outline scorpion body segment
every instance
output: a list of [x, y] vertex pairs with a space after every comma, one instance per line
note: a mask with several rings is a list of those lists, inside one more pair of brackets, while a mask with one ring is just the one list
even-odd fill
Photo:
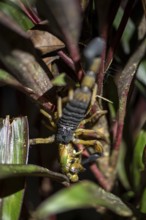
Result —
[[85, 76], [81, 84], [81, 87], [77, 89], [75, 91], [73, 99], [69, 101], [65, 107], [64, 106], [62, 117], [59, 119], [58, 124], [58, 128], [56, 136], [56, 140], [58, 143], [67, 144], [72, 140], [74, 131], [76, 130], [79, 124], [85, 117], [88, 107], [89, 107], [92, 94], [92, 89], [94, 85], [95, 81], [95, 75], [93, 72], [89, 71]]

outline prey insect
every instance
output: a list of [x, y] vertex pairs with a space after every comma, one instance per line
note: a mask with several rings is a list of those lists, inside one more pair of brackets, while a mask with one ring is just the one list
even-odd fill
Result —
[[[85, 169], [82, 162], [82, 150], [78, 151], [74, 146], [78, 144], [82, 144], [85, 148], [89, 147], [93, 148], [95, 152], [94, 159], [99, 157], [103, 153], [103, 149], [101, 139], [106, 140], [104, 134], [99, 131], [95, 131], [91, 129], [84, 129], [83, 127], [89, 122], [100, 117], [107, 112], [101, 109], [88, 117], [90, 111], [96, 100], [97, 87], [96, 83], [96, 74], [99, 69], [101, 60], [101, 56], [104, 46], [104, 41], [100, 38], [96, 38], [91, 41], [87, 47], [84, 52], [86, 63], [86, 70], [85, 75], [82, 80], [80, 87], [73, 92], [69, 94], [68, 102], [62, 110], [62, 103], [61, 98], [58, 98], [58, 102], [57, 113], [58, 116], [56, 124], [48, 113], [43, 110], [40, 111], [49, 119], [50, 123], [56, 130], [56, 135], [49, 138], [43, 139], [35, 139], [35, 144], [42, 143], [50, 143], [54, 141], [58, 142], [59, 148], [59, 159], [61, 167], [62, 173], [68, 176], [71, 182], [77, 182], [79, 178], [78, 174]], [[95, 139], [87, 139], [89, 137], [93, 135]], [[79, 137], [85, 137], [86, 139], [80, 139]], [[90, 157], [87, 161], [90, 162]], [[31, 142], [33, 145], [33, 140]]]

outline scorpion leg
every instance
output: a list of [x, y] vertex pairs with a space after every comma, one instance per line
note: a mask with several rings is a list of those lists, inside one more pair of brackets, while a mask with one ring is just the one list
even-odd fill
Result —
[[92, 137], [92, 136], [97, 138], [100, 139], [98, 138], [105, 140], [103, 141], [107, 141], [107, 138], [104, 133], [99, 130], [97, 131], [90, 129], [79, 128], [75, 131], [75, 135], [73, 136], [80, 136], [80, 135]]
[[97, 84], [95, 83], [92, 94], [91, 101], [89, 109], [88, 113], [90, 111], [96, 100], [97, 90]]
[[103, 147], [100, 141], [96, 140], [85, 140], [74, 138], [73, 141], [73, 143], [77, 144], [81, 144], [85, 146], [86, 147], [90, 147], [94, 148], [96, 153], [98, 153], [102, 155], [103, 153]]
[[[91, 114], [93, 115], [81, 121], [80, 125], [82, 125], [82, 126], [90, 122], [95, 118], [96, 120], [103, 115], [107, 113], [107, 111], [105, 110], [101, 110], [97, 111], [93, 114]], [[88, 110], [86, 114], [87, 116], [91, 110], [91, 109], [93, 106], [96, 100], [97, 92], [97, 84], [95, 84], [93, 89], [92, 94], [90, 105]]]
[[55, 135], [53, 135], [47, 138], [38, 138], [30, 139], [29, 142], [30, 145], [43, 144], [53, 143], [55, 140]]
[[74, 95], [74, 91], [73, 88], [71, 88], [69, 89], [68, 98], [70, 100], [72, 100]]
[[[53, 143], [55, 140], [55, 135], [52, 135], [46, 138], [38, 138], [30, 139], [29, 142], [30, 145], [45, 144]], [[50, 127], [54, 129], [54, 130], [56, 129], [56, 125], [54, 121], [53, 120], [52, 116], [44, 110], [42, 109], [40, 109], [41, 114], [43, 114], [49, 121], [52, 127]], [[48, 128], [50, 126], [46, 125], [46, 122], [45, 124]]]
[[91, 110], [91, 109], [93, 106], [96, 100], [97, 90], [97, 84], [95, 84], [92, 92], [91, 101], [87, 112], [86, 115], [88, 115]]
[[90, 122], [95, 118], [96, 120], [101, 117], [101, 116], [106, 114], [108, 112], [105, 110], [100, 110], [98, 111], [97, 111], [91, 116], [81, 121], [80, 125], [78, 126], [82, 126]]
[[68, 100], [72, 100], [73, 98], [74, 92], [72, 88], [69, 89], [68, 97], [62, 98], [59, 96], [58, 95], [57, 102], [57, 110], [58, 118], [61, 118], [62, 116], [62, 104], [63, 102], [67, 102]]
[[56, 129], [56, 125], [51, 115], [44, 110], [42, 109], [40, 109], [40, 113], [44, 115], [49, 121], [52, 127], [52, 128]]
[[80, 151], [74, 153], [75, 156], [81, 155], [83, 151], [84, 150], [80, 150]]
[[62, 101], [61, 97], [58, 97], [57, 100], [57, 110], [58, 118], [61, 118], [62, 114]]

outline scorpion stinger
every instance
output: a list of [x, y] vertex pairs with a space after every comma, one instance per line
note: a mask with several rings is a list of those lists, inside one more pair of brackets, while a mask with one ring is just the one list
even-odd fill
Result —
[[[102, 38], [98, 37], [96, 38], [95, 38], [90, 42], [89, 43], [85, 49], [84, 48], [83, 56], [85, 63], [85, 71], [93, 70], [95, 74], [97, 73], [99, 66], [97, 63], [97, 58], [99, 61], [100, 62], [101, 55], [105, 46], [105, 42]], [[94, 70], [92, 69], [94, 64], [95, 64], [94, 69]]]

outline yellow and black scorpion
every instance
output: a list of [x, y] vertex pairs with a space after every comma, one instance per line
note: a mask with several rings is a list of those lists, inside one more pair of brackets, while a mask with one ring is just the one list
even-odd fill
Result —
[[[62, 110], [61, 99], [58, 99], [58, 107], [57, 111], [58, 115], [57, 123], [54, 122], [51, 116], [43, 110], [40, 111], [49, 119], [51, 124], [56, 130], [56, 134], [48, 138], [40, 139], [35, 139], [35, 143], [50, 143], [56, 141], [59, 146], [59, 159], [61, 167], [62, 172], [69, 178], [71, 182], [77, 182], [79, 178], [78, 174], [85, 169], [82, 162], [82, 150], [78, 152], [74, 145], [81, 144], [85, 147], [92, 147], [95, 153], [93, 158], [98, 158], [103, 152], [103, 147], [101, 141], [99, 141], [100, 137], [104, 139], [104, 135], [99, 131], [95, 131], [91, 129], [83, 129], [84, 125], [102, 115], [106, 113], [106, 111], [102, 110], [97, 111], [93, 114], [88, 117], [90, 111], [96, 100], [97, 87], [96, 80], [97, 72], [99, 71], [101, 60], [101, 55], [105, 44], [103, 39], [97, 37], [90, 42], [84, 51], [84, 55], [86, 63], [85, 71], [85, 75], [82, 80], [79, 88], [75, 89], [74, 93], [70, 93], [67, 103]], [[94, 139], [87, 139], [90, 134], [94, 134]], [[78, 138], [81, 136], [87, 137], [85, 140]], [[90, 158], [88, 161], [90, 162]]]

